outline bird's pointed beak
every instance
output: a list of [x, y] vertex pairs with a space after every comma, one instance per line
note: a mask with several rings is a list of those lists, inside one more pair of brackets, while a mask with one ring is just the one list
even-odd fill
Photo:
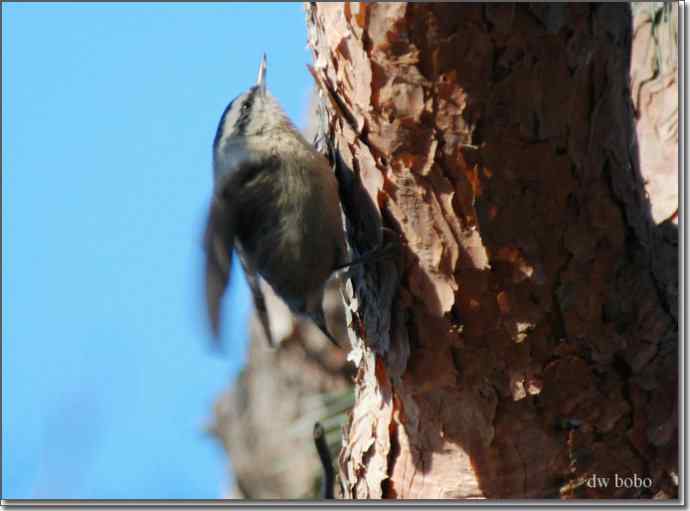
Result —
[[264, 53], [260, 64], [258, 74], [257, 81], [257, 85], [265, 95], [266, 89], [266, 81], [267, 61], [267, 57], [265, 53]]

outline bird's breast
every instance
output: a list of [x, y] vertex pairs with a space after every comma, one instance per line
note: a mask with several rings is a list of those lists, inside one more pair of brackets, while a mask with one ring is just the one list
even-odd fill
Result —
[[241, 225], [239, 237], [255, 268], [287, 303], [302, 303], [305, 295], [322, 288], [336, 263], [335, 241], [341, 228], [332, 212], [338, 205], [337, 199], [324, 192], [323, 184], [302, 170], [283, 165], [272, 179], [258, 178], [247, 184], [246, 202], [241, 209]]

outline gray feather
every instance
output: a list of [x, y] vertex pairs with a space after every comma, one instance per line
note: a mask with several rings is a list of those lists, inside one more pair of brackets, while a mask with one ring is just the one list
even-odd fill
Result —
[[315, 150], [293, 126], [278, 103], [266, 89], [266, 62], [264, 58], [260, 67], [257, 84], [231, 102], [221, 117], [213, 147], [215, 202], [210, 214], [207, 238], [207, 297], [212, 328], [217, 335], [220, 322], [220, 303], [228, 283], [233, 244], [239, 252], [253, 296], [258, 316], [269, 342], [273, 343], [263, 294], [259, 284], [260, 275], [295, 314], [310, 317], [329, 338], [333, 339], [326, 327], [322, 306], [324, 287], [334, 269], [346, 263], [347, 250], [342, 225], [337, 182], [326, 158]]
[[220, 324], [220, 306], [229, 282], [233, 252], [235, 224], [233, 215], [228, 206], [222, 199], [214, 197], [208, 217], [204, 241], [206, 256], [205, 272], [206, 276], [206, 299], [211, 328], [216, 340], [219, 336]]
[[252, 295], [256, 312], [263, 331], [268, 343], [271, 347], [275, 346], [270, 327], [269, 318], [264, 295], [263, 290], [261, 289], [259, 276], [250, 265], [247, 257], [243, 254], [241, 249], [239, 249], [241, 263], [245, 273]]

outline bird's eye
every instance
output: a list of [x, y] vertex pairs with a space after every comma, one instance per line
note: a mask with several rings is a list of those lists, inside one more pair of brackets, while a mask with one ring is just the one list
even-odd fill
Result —
[[250, 106], [248, 102], [242, 105], [242, 109], [241, 107], [242, 112], [246, 112], [248, 111]]

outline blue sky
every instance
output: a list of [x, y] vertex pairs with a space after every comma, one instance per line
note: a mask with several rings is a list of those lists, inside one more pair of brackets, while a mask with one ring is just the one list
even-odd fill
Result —
[[302, 4], [2, 4], [2, 497], [12, 499], [219, 498], [229, 477], [223, 450], [202, 431], [218, 394], [230, 382], [244, 361], [248, 296], [244, 281], [235, 278], [227, 308], [224, 358], [211, 352], [203, 305], [201, 236], [211, 185], [211, 141], [225, 104], [254, 82], [261, 53], [269, 54], [268, 84], [298, 126], [307, 108], [311, 81], [304, 65], [309, 61]]

